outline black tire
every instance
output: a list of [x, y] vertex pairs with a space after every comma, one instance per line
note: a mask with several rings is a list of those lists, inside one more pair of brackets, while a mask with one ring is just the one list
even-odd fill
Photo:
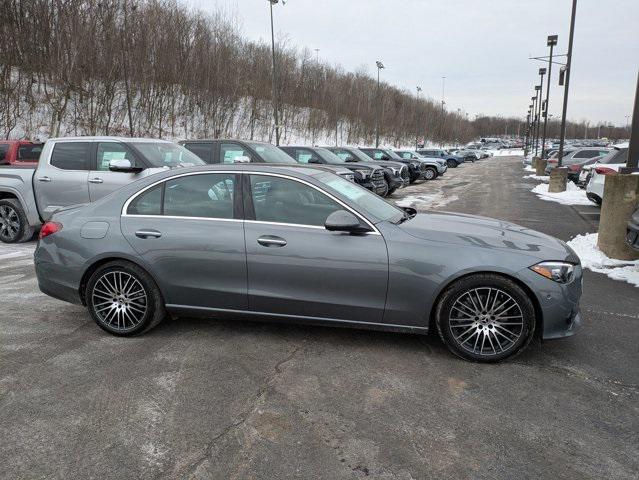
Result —
[[388, 196], [389, 194], [389, 186], [387, 181], [385, 179], [384, 182], [385, 187], [382, 191], [382, 192], [378, 194], [379, 196], [384, 197]]
[[449, 168], [457, 168], [458, 164], [455, 160], [449, 159], [446, 161]]
[[396, 187], [392, 187], [394, 188], [389, 188], [387, 192], [386, 197], [388, 197], [392, 195], [397, 189]]
[[30, 240], [33, 236], [35, 229], [29, 225], [26, 215], [20, 203], [17, 199], [9, 198], [0, 200], [0, 240], [4, 243], [21, 243]]
[[[445, 290], [436, 307], [435, 319], [439, 335], [451, 352], [466, 360], [489, 363], [497, 362], [516, 355], [525, 349], [533, 337], [536, 322], [534, 306], [527, 293], [512, 280], [496, 274], [477, 274], [462, 278], [454, 283]], [[472, 311], [479, 312], [478, 316], [473, 317]]]
[[431, 167], [427, 167], [425, 170], [423, 175], [425, 180], [434, 180], [438, 177], [438, 173], [436, 169]]
[[[99, 267], [90, 277], [85, 292], [85, 296], [87, 307], [92, 317], [99, 327], [115, 336], [132, 336], [146, 332], [161, 322], [167, 316], [163, 298], [160, 291], [152, 277], [140, 267], [127, 261], [113, 261]], [[144, 292], [143, 301], [141, 295], [134, 293], [129, 297], [124, 293], [127, 289], [127, 284]], [[125, 284], [123, 278], [130, 278], [135, 280]], [[105, 294], [113, 293], [113, 298], [109, 298]], [[116, 318], [118, 323], [114, 325]], [[110, 289], [107, 285], [114, 287]]]

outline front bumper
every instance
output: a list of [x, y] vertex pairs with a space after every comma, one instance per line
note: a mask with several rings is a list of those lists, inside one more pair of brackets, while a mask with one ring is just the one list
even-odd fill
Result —
[[632, 248], [639, 251], [639, 224], [636, 224], [632, 222], [628, 222], [627, 232], [626, 237], [626, 243]]
[[375, 182], [370, 180], [366, 180], [359, 183], [358, 181], [359, 185], [379, 195], [385, 193], [387, 188], [385, 182]]
[[533, 291], [537, 301], [538, 311], [541, 322], [541, 338], [546, 339], [553, 339], [562, 338], [574, 335], [582, 325], [582, 320], [579, 308], [579, 303], [582, 293], [582, 266], [577, 266], [575, 270], [575, 278], [570, 284], [560, 284], [550, 280], [526, 268], [519, 272], [519, 278]]

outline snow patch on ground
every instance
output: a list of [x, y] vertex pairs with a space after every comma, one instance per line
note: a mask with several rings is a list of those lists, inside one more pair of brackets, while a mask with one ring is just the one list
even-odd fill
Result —
[[493, 156], [499, 157], [500, 156], [523, 156], [523, 149], [502, 149], [500, 150], [491, 150], [489, 151], [493, 153]]
[[549, 182], [549, 176], [541, 176], [534, 174], [530, 174], [532, 175], [527, 175], [522, 178], [527, 179], [531, 179], [544, 182]]
[[395, 202], [398, 207], [411, 207], [419, 209], [431, 209], [444, 206], [454, 201], [458, 200], [458, 196], [455, 195], [447, 196], [441, 193], [436, 193], [432, 194], [411, 195]]
[[566, 192], [552, 193], [548, 193], [549, 185], [544, 183], [538, 185], [530, 191], [534, 192], [541, 200], [556, 202], [565, 205], [593, 205], [593, 203], [587, 198], [585, 190], [579, 188], [572, 182], [568, 182], [566, 188]]
[[584, 268], [587, 268], [594, 272], [602, 273], [615, 280], [625, 281], [639, 288], [639, 260], [635, 261], [627, 261], [612, 259], [608, 257], [597, 247], [598, 233], [589, 234], [579, 235], [566, 243], [576, 252], [580, 259]]
[[536, 169], [530, 165], [526, 165], [524, 168], [525, 171], [528, 172], [535, 172], [536, 174]]

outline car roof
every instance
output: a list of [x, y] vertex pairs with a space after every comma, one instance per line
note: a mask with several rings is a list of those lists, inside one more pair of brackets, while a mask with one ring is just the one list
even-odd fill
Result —
[[231, 142], [239, 142], [259, 144], [276, 146], [268, 142], [263, 141], [242, 139], [226, 138], [216, 138], [212, 139], [189, 139], [181, 140], [177, 143], [201, 143], [224, 142], [226, 141]]
[[146, 143], [150, 142], [157, 143], [165, 143], [170, 144], [174, 142], [167, 140], [153, 138], [135, 137], [104, 136], [77, 136], [75, 137], [58, 137], [50, 138], [49, 140], [57, 142], [72, 141], [70, 142], [81, 141], [113, 141], [131, 143]]

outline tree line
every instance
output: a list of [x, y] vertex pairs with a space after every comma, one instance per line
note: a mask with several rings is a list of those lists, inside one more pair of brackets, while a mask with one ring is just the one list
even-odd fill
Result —
[[[179, 138], [236, 137], [274, 141], [272, 74], [270, 45], [248, 41], [239, 35], [235, 19], [219, 11], [210, 15], [188, 9], [172, 0], [0, 0], [0, 133], [4, 138], [70, 135], [119, 135]], [[342, 144], [372, 144], [378, 115], [383, 142], [398, 145], [413, 144], [418, 136], [435, 143], [466, 142], [478, 136], [525, 133], [525, 122], [517, 118], [479, 117], [471, 121], [459, 112], [446, 111], [440, 104], [383, 82], [378, 90], [376, 81], [364, 71], [350, 72], [315, 60], [310, 51], [278, 41], [276, 63], [283, 143], [302, 138], [311, 143], [332, 141]]]

